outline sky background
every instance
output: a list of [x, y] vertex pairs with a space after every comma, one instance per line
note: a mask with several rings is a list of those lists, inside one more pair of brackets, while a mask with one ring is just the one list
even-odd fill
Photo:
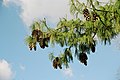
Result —
[[120, 79], [120, 48], [119, 50], [120, 45], [119, 36], [117, 39], [113, 40], [111, 45], [107, 45], [105, 46], [100, 43], [97, 45], [97, 49], [95, 53], [90, 55], [89, 56], [88, 65], [87, 67], [82, 64], [75, 58], [74, 59], [74, 63], [70, 63], [70, 68], [66, 69], [58, 70], [53, 69], [52, 64], [48, 58], [48, 53], [52, 52], [57, 53], [58, 53], [63, 50], [58, 46], [55, 46], [55, 48], [51, 48], [51, 47], [45, 49], [37, 48], [37, 51], [29, 51], [28, 47], [25, 43], [25, 38], [30, 32], [29, 27], [32, 23], [35, 20], [40, 19], [47, 18], [49, 25], [53, 26], [54, 27], [59, 18], [66, 17], [71, 18], [70, 14], [69, 13], [69, 1], [67, 0], [4, 0], [0, 0], [0, 80], [116, 80]]

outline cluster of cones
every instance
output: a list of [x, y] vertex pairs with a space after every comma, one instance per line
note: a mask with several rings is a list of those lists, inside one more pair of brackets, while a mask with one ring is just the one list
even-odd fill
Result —
[[[84, 52], [79, 53], [79, 54], [78, 58], [80, 62], [84, 64], [86, 67], [87, 65], [87, 59], [88, 61], [87, 53], [83, 51]], [[90, 49], [94, 54], [95, 50], [95, 43], [91, 43], [89, 46]]]
[[33, 30], [31, 36], [32, 34], [32, 37], [33, 41], [29, 43], [29, 47], [31, 51], [33, 47], [36, 52], [36, 43], [38, 42], [41, 48], [44, 49], [46, 47], [48, 47], [48, 43], [50, 39], [50, 37], [48, 36], [44, 37], [46, 36], [44, 36], [42, 31], [38, 29], [34, 29], [36, 30]]
[[83, 14], [87, 21], [91, 20], [91, 18], [94, 23], [97, 19], [98, 21], [98, 17], [97, 13], [93, 12], [91, 14], [93, 15], [90, 15], [90, 13], [88, 9], [86, 8], [83, 10]]
[[56, 57], [53, 61], [53, 67], [56, 69], [59, 67], [61, 70], [62, 68], [59, 57]]

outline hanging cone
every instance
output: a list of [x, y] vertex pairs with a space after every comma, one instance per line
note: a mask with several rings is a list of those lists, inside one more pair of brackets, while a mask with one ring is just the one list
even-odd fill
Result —
[[88, 57], [87, 57], [86, 53], [80, 53], [79, 55], [79, 59], [81, 63], [84, 63], [84, 65], [87, 65], [87, 61]]

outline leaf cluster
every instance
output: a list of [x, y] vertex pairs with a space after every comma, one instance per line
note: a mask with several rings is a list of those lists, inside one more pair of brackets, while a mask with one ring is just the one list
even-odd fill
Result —
[[71, 0], [70, 3], [70, 11], [73, 16], [75, 16], [76, 17], [70, 20], [69, 20], [65, 18], [61, 19], [60, 20], [57, 25], [57, 27], [52, 29], [49, 27], [48, 27], [45, 19], [41, 21], [34, 22], [31, 28], [32, 28], [31, 34], [26, 40], [29, 46], [29, 47], [31, 51], [33, 47], [35, 51], [36, 49], [36, 44], [39, 43], [40, 47], [43, 49], [49, 46], [49, 44], [56, 45], [54, 44], [59, 44], [60, 46], [65, 48], [64, 52], [62, 54], [61, 52], [59, 56], [54, 56], [53, 53], [49, 55], [51, 61], [53, 61], [53, 66], [56, 70], [59, 66], [60, 69], [62, 69], [62, 65], [66, 66], [66, 68], [69, 67], [69, 63], [72, 62], [73, 62], [73, 54], [76, 56], [79, 61], [85, 65], [87, 65], [88, 56], [91, 52], [95, 54], [97, 42], [98, 40], [102, 42], [104, 42], [105, 46], [108, 42], [109, 44], [111, 43], [111, 39], [115, 38], [119, 33], [120, 31], [120, 0], [115, 0], [114, 2], [110, 1], [108, 3], [104, 4], [103, 3], [96, 0], [87, 0], [87, 3], [82, 3], [78, 0]]

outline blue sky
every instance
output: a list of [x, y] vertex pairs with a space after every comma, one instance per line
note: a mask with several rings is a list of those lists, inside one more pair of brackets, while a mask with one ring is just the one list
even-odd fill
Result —
[[[18, 0], [18, 3], [17, 0], [4, 0], [4, 6], [3, 3], [0, 3], [0, 38], [0, 66], [0, 79], [6, 80], [10, 80], [10, 77], [12, 77], [12, 80], [116, 80], [117, 75], [116, 75], [118, 70], [120, 67], [120, 51], [118, 47], [119, 40], [112, 40], [113, 44], [105, 46], [100, 43], [97, 45], [97, 49], [96, 53], [89, 55], [88, 65], [87, 67], [82, 64], [76, 59], [74, 59], [74, 64], [70, 63], [71, 67], [69, 69], [65, 70], [66, 69], [60, 70], [54, 70], [52, 66], [52, 64], [48, 58], [48, 53], [52, 52], [56, 53], [60, 53], [58, 52], [63, 50], [58, 46], [55, 46], [55, 48], [47, 48], [43, 50], [43, 49], [38, 48], [36, 52], [34, 51], [29, 51], [29, 50], [24, 40], [27, 34], [28, 36], [29, 32], [29, 28], [28, 25], [30, 25], [35, 18], [40, 18], [41, 20], [44, 16], [47, 17], [51, 24], [56, 22], [59, 17], [64, 17], [67, 11], [67, 9], [62, 13], [56, 14], [58, 13], [56, 8], [52, 10], [55, 12], [51, 14], [51, 11], [47, 11], [47, 7], [45, 8], [46, 10], [44, 10], [45, 5], [49, 3], [44, 2], [44, 0], [41, 0], [41, 4], [40, 11], [38, 10], [34, 10], [39, 4], [38, 5], [32, 4], [37, 2], [38, 4], [39, 0], [34, 0], [32, 3], [26, 1], [33, 1], [31, 0]], [[60, 4], [56, 3], [57, 4], [50, 8], [52, 8], [58, 4], [59, 10], [63, 11], [67, 6], [69, 9], [69, 6], [63, 5], [64, 6], [60, 7]], [[4, 75], [10, 75], [8, 79], [4, 78]], [[63, 3], [61, 2], [65, 0], [60, 0], [62, 1], [58, 3]], [[52, 0], [54, 1], [52, 2], [58, 2], [56, 1]], [[33, 9], [34, 13], [30, 11], [32, 11]], [[56, 17], [58, 18], [56, 20], [55, 17]], [[65, 3], [68, 5], [67, 2]], [[3, 71], [6, 71], [6, 73], [4, 72]], [[33, 8], [32, 9], [32, 10], [29, 9]], [[52, 20], [54, 21], [50, 22]], [[7, 73], [11, 72], [10, 73], [10, 74]], [[3, 68], [4, 70], [2, 71]]]

